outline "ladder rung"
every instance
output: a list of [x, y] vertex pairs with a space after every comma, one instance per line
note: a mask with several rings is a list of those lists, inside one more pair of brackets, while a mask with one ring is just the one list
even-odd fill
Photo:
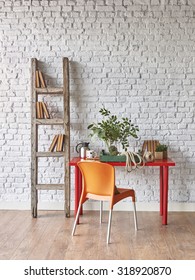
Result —
[[61, 87], [55, 87], [51, 88], [53, 87], [49, 87], [47, 88], [36, 88], [36, 92], [39, 94], [57, 94], [55, 95], [59, 94], [63, 94], [63, 88]]
[[64, 124], [64, 120], [62, 119], [36, 119], [35, 122], [37, 125], [52, 125], [54, 124], [58, 125], [62, 125]]
[[64, 184], [38, 184], [35, 186], [37, 190], [63, 190], [64, 188]]
[[37, 152], [36, 155], [36, 157], [63, 157], [65, 154], [65, 152]]

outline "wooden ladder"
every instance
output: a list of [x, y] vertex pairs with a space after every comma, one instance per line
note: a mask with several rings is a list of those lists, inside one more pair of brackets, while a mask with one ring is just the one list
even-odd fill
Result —
[[[69, 165], [70, 157], [70, 116], [69, 83], [69, 62], [68, 58], [63, 58], [63, 86], [57, 88], [53, 87], [39, 88], [36, 87], [36, 71], [38, 68], [38, 60], [35, 58], [31, 58], [31, 71], [32, 77], [31, 86], [32, 93], [31, 116], [31, 207], [32, 215], [35, 219], [37, 216], [38, 190], [64, 190], [64, 208], [66, 217], [70, 217], [70, 169]], [[64, 184], [38, 184], [38, 159], [41, 157], [64, 157]], [[41, 125], [62, 125], [64, 130], [65, 137], [64, 138], [64, 150], [60, 152], [38, 152], [38, 127]], [[38, 95], [53, 95], [51, 96], [62, 95], [63, 97], [63, 108], [64, 114], [63, 118], [38, 119], [36, 115], [36, 105], [38, 101]]]

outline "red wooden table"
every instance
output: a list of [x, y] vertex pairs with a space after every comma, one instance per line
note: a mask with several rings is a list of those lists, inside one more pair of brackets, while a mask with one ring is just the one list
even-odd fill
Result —
[[[153, 167], [159, 167], [160, 171], [160, 214], [162, 217], [162, 223], [163, 225], [167, 225], [167, 221], [168, 203], [168, 183], [169, 171], [169, 167], [174, 166], [175, 166], [175, 162], [173, 160], [169, 159], [163, 159], [161, 160], [155, 160], [151, 162], [147, 162], [144, 166]], [[74, 212], [76, 216], [77, 208], [78, 210], [79, 201], [82, 189], [82, 176], [77, 164], [81, 159], [82, 158], [77, 157], [73, 157], [69, 163], [69, 165], [74, 167], [75, 169], [75, 207]], [[124, 166], [127, 164], [124, 162], [106, 162], [114, 166]], [[82, 210], [81, 213], [82, 215]]]

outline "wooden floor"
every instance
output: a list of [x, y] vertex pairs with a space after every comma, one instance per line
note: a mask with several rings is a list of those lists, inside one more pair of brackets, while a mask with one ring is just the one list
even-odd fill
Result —
[[0, 211], [0, 260], [23, 259], [44, 260], [53, 260], [57, 259], [62, 260], [89, 260], [106, 260], [113, 259], [125, 260], [129, 259], [138, 260], [160, 260], [164, 259], [183, 260], [195, 260], [195, 213], [191, 212], [169, 212], [169, 225], [165, 226], [161, 226], [161, 219], [158, 212], [138, 212], [138, 221], [139, 229], [136, 234], [134, 230], [133, 214], [126, 212], [114, 212], [111, 233], [111, 244], [107, 245], [106, 240], [107, 223], [108, 215], [104, 212], [103, 223], [99, 225], [99, 213], [86, 211], [84, 216], [81, 217], [80, 224], [77, 228], [75, 237], [71, 237], [71, 232], [74, 218], [65, 218], [63, 211], [39, 211], [36, 219], [32, 219], [30, 211]]

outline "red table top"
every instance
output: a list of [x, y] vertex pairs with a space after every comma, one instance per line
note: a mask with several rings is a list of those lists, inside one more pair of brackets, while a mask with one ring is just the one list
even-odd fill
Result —
[[[145, 165], [148, 166], [175, 166], [176, 164], [172, 159], [168, 158], [169, 159], [155, 160], [151, 162], [146, 162]], [[70, 160], [69, 165], [72, 166], [76, 166], [78, 162], [82, 160], [80, 157], [74, 157]], [[126, 162], [106, 162], [112, 165], [113, 166], [126, 166]]]

